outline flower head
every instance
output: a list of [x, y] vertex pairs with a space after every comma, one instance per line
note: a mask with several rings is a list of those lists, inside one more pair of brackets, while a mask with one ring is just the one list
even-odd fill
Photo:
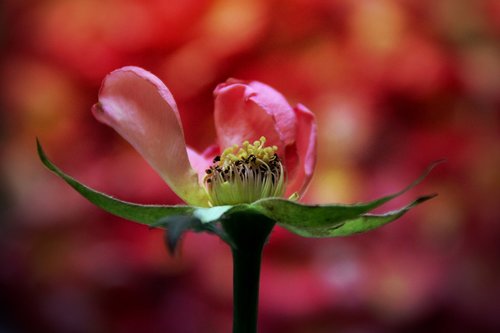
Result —
[[231, 79], [215, 88], [215, 107], [214, 114], [217, 139], [214, 147], [201, 154], [186, 145], [178, 110], [173, 96], [160, 79], [144, 69], [128, 66], [111, 72], [103, 81], [99, 95], [99, 102], [93, 106], [93, 112], [97, 119], [113, 128], [136, 148], [149, 163], [162, 177], [177, 195], [189, 204], [197, 206], [213, 206], [253, 202], [264, 197], [277, 197], [303, 194], [312, 176], [316, 158], [316, 127], [314, 115], [302, 105], [292, 108], [281, 94], [265, 84], [255, 81], [248, 82]]
[[201, 155], [186, 145], [177, 107], [171, 93], [157, 77], [138, 67], [124, 67], [109, 74], [102, 83], [98, 103], [94, 105], [93, 111], [97, 119], [111, 126], [133, 145], [179, 196], [190, 205], [168, 206], [135, 204], [119, 200], [85, 186], [66, 174], [49, 161], [38, 140], [37, 151], [44, 165], [59, 176], [91, 202], [115, 215], [152, 226], [167, 228], [166, 243], [172, 253], [182, 235], [188, 230], [208, 232], [217, 235], [232, 247], [234, 259], [235, 312], [234, 333], [243, 328], [255, 331], [258, 288], [258, 279], [261, 251], [276, 223], [297, 234], [306, 237], [340, 237], [371, 230], [398, 219], [415, 206], [432, 198], [435, 194], [421, 196], [402, 208], [383, 214], [370, 214], [369, 212], [411, 189], [429, 173], [435, 163], [418, 179], [401, 191], [369, 202], [350, 205], [305, 205], [289, 200], [279, 199], [283, 195], [300, 196], [305, 190], [311, 178], [316, 156], [316, 126], [313, 114], [300, 104], [293, 109], [278, 92], [263, 83], [229, 80], [215, 89], [215, 123], [218, 143]]
[[247, 232], [264, 232], [267, 236], [276, 223], [299, 235], [306, 237], [341, 237], [371, 230], [396, 220], [414, 207], [436, 196], [435, 194], [421, 196], [401, 208], [382, 214], [374, 214], [370, 212], [411, 189], [422, 181], [439, 161], [431, 165], [418, 179], [400, 191], [369, 202], [352, 204], [306, 205], [282, 197], [300, 197], [309, 184], [315, 164], [316, 152], [316, 127], [314, 115], [300, 104], [292, 108], [279, 93], [267, 85], [254, 81], [247, 82], [231, 79], [215, 88], [215, 125], [218, 140], [201, 154], [186, 145], [177, 106], [169, 90], [156, 76], [138, 67], [124, 67], [110, 73], [103, 81], [99, 94], [99, 102], [93, 106], [93, 112], [97, 119], [113, 128], [134, 146], [167, 183], [188, 205], [141, 205], [120, 200], [88, 187], [65, 173], [50, 162], [37, 139], [37, 151], [43, 164], [91, 202], [112, 214], [153, 227], [167, 227], [167, 244], [172, 251], [183, 234], [189, 230], [216, 234], [234, 249], [252, 239]]

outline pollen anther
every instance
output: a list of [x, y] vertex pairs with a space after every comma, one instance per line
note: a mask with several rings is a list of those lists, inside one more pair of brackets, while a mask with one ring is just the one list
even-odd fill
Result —
[[213, 164], [206, 172], [204, 183], [212, 206], [245, 203], [250, 203], [259, 199], [269, 197], [279, 197], [283, 195], [284, 191], [284, 169], [277, 153], [278, 148], [275, 146], [265, 146], [266, 138], [262, 137], [251, 145], [249, 141], [243, 142], [241, 146], [235, 145], [225, 149], [221, 155], [214, 158]]

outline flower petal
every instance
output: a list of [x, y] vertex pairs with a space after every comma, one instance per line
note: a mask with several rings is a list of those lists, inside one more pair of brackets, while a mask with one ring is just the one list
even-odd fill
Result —
[[[305, 191], [311, 180], [316, 163], [316, 158], [317, 128], [314, 114], [301, 104], [298, 104], [294, 109], [297, 119], [297, 129], [295, 147], [289, 147], [291, 152], [286, 155], [288, 160], [286, 161], [288, 165], [295, 165], [296, 168], [289, 170], [287, 186], [285, 196], [290, 196], [297, 191], [300, 197]], [[294, 163], [291, 159], [295, 159]]]
[[190, 205], [208, 206], [208, 200], [204, 189], [199, 185], [197, 174], [192, 168], [188, 157], [187, 150], [179, 115], [175, 101], [166, 86], [155, 76], [149, 72], [137, 67], [128, 66], [114, 71], [107, 75], [102, 84], [99, 94], [99, 102], [91, 109], [98, 120], [112, 127], [136, 149], [162, 177], [175, 193]]
[[254, 81], [247, 82], [231, 79], [215, 88], [215, 124], [219, 142], [222, 149], [235, 144], [241, 145], [245, 140], [252, 141], [258, 140], [261, 136], [265, 136], [267, 140], [266, 145], [278, 145], [278, 153], [283, 154], [285, 147], [293, 143], [295, 134], [296, 117], [291, 107], [282, 95], [272, 88], [262, 83]]
[[198, 180], [199, 184], [203, 184], [203, 181], [206, 174], [206, 169], [207, 169], [211, 166], [213, 158], [213, 156], [208, 158], [203, 154], [200, 154], [193, 149], [189, 147], [187, 147], [187, 151], [190, 163], [193, 169], [197, 172], [198, 176]]

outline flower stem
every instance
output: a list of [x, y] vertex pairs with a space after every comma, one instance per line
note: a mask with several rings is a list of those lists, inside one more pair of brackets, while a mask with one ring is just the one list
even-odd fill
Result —
[[234, 304], [233, 313], [233, 333], [257, 333], [258, 304], [260, 272], [262, 253], [263, 248], [275, 222], [260, 214], [246, 212], [242, 213], [232, 214], [230, 219], [223, 222], [223, 227], [232, 240], [233, 270], [233, 299]]

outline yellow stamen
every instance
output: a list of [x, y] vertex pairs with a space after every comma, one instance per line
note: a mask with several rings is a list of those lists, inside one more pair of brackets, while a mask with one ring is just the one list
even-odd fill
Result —
[[248, 141], [243, 142], [241, 146], [234, 145], [225, 149], [222, 154], [214, 159], [214, 164], [206, 172], [204, 183], [212, 205], [221, 205], [245, 203], [250, 203], [259, 199], [267, 197], [279, 197], [283, 195], [284, 189], [284, 171], [283, 166], [276, 152], [279, 149], [275, 146], [265, 146], [266, 138], [262, 137], [252, 144]]

